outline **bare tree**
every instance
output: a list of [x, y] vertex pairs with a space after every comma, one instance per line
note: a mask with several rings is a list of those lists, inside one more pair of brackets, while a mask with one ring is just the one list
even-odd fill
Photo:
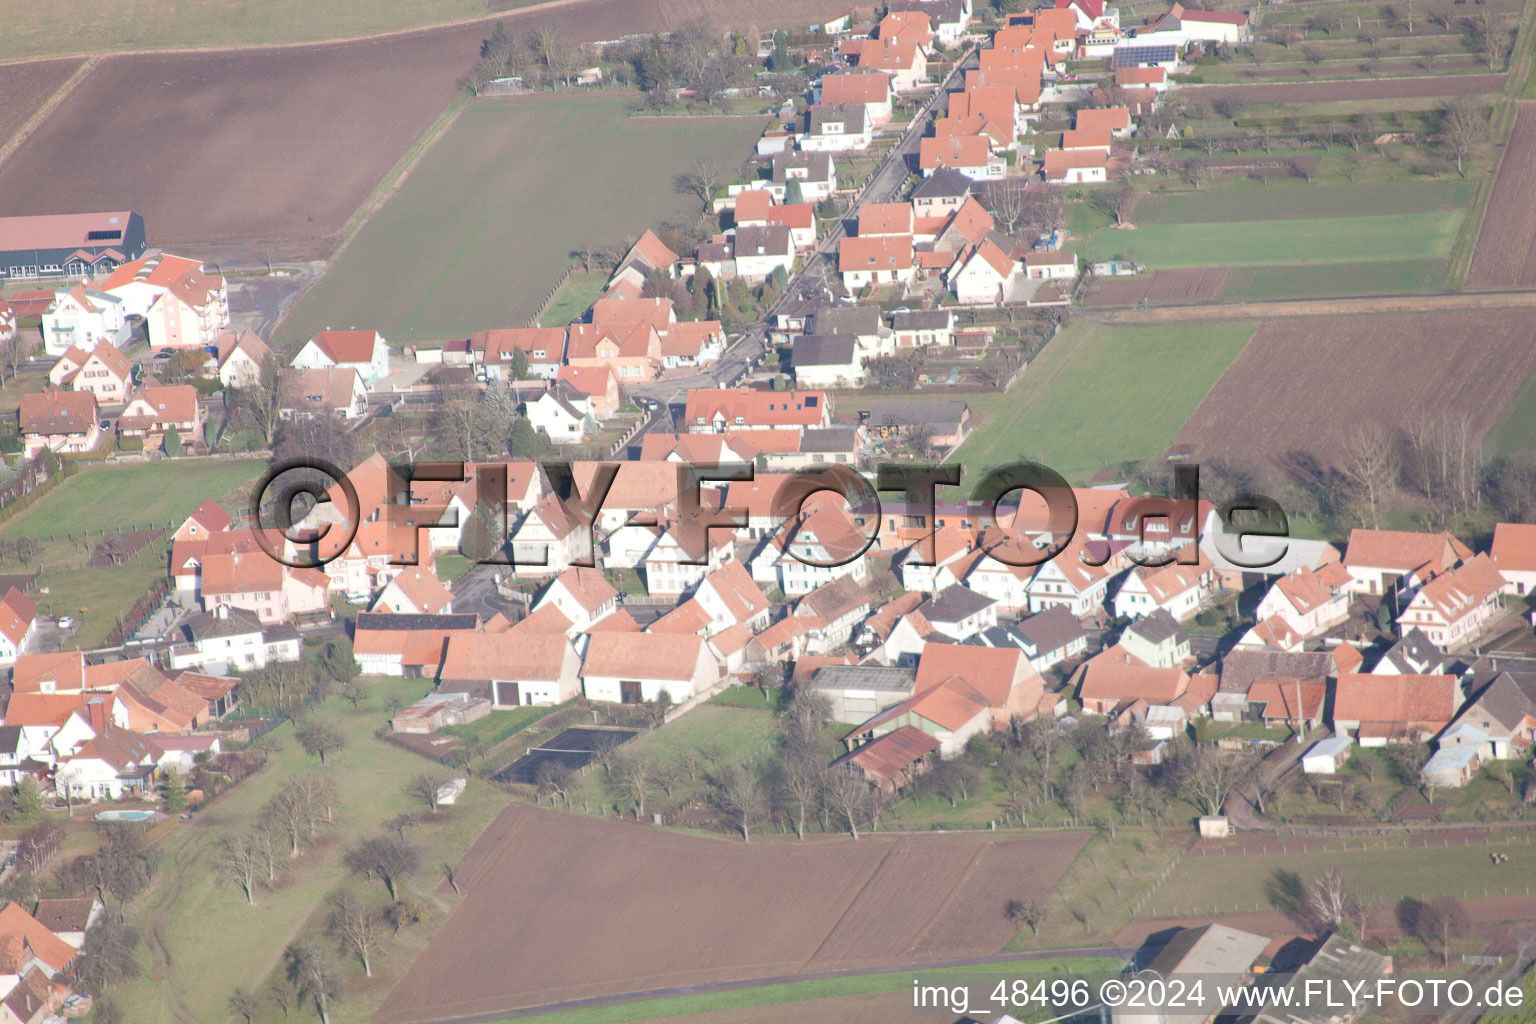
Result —
[[314, 721], [302, 726], [295, 734], [305, 752], [318, 756], [321, 764], [326, 765], [328, 756], [342, 749], [346, 741], [345, 735], [333, 727], [323, 722]]
[[716, 164], [706, 158], [699, 158], [687, 170], [676, 175], [674, 179], [674, 187], [677, 192], [698, 198], [706, 212], [711, 208], [715, 191], [721, 183], [722, 175]]
[[1499, 58], [1503, 53], [1508, 34], [1499, 23], [1498, 18], [1491, 10], [1485, 8], [1477, 13], [1472, 20], [1472, 35], [1479, 48], [1483, 51], [1490, 71], [1494, 71]]
[[296, 945], [289, 946], [284, 955], [286, 977], [300, 998], [313, 1000], [320, 1015], [322, 1024], [330, 1024], [329, 1001], [340, 993], [340, 979], [326, 951], [317, 945]]
[[633, 801], [636, 819], [643, 818], [645, 811], [645, 802], [653, 782], [653, 762], [649, 756], [634, 750], [621, 750], [613, 756], [608, 766], [608, 775], [611, 782]]
[[12, 381], [18, 376], [21, 366], [27, 362], [35, 345], [35, 340], [30, 333], [25, 333], [13, 327], [7, 334], [4, 326], [0, 324], [0, 382], [4, 381], [4, 375], [7, 371]]
[[1337, 929], [1347, 918], [1350, 905], [1348, 885], [1343, 870], [1335, 866], [1329, 866], [1307, 884], [1303, 894], [1303, 910], [1318, 929]]
[[1180, 757], [1177, 765], [1180, 788], [1185, 797], [1206, 815], [1219, 815], [1228, 796], [1247, 779], [1251, 766], [1246, 756], [1209, 747], [1201, 746]]
[[859, 836], [859, 822], [866, 815], [869, 801], [869, 786], [857, 773], [847, 769], [832, 769], [826, 772], [823, 790], [828, 808], [844, 820], [855, 841]]
[[722, 808], [730, 814], [743, 835], [744, 842], [750, 842], [751, 829], [761, 822], [766, 815], [768, 807], [766, 795], [757, 774], [747, 766], [730, 772], [720, 783], [715, 797]]
[[360, 901], [343, 891], [332, 898], [332, 908], [327, 922], [328, 930], [347, 953], [357, 957], [364, 968], [365, 976], [371, 977], [371, 962], [383, 943], [385, 924], [378, 910]]
[[385, 885], [392, 901], [398, 899], [398, 883], [404, 876], [417, 870], [420, 865], [420, 850], [407, 839], [394, 835], [383, 834], [361, 841], [348, 852], [345, 859], [348, 867], [372, 879], [376, 875]]
[[256, 882], [261, 870], [264, 857], [260, 838], [254, 832], [237, 832], [223, 837], [216, 853], [220, 874], [240, 889], [250, 906], [255, 906], [254, 893]]
[[1111, 217], [1117, 225], [1124, 225], [1129, 219], [1139, 197], [1137, 190], [1129, 181], [1122, 180], [1093, 191], [1089, 199], [1094, 206]]
[[1355, 485], [1363, 502], [1361, 520], [1379, 530], [1382, 513], [1399, 479], [1399, 465], [1395, 446], [1390, 436], [1378, 427], [1367, 426], [1357, 429], [1346, 444], [1342, 469], [1346, 478]]
[[1470, 924], [1470, 919], [1464, 904], [1446, 893], [1420, 906], [1415, 934], [1439, 944], [1444, 966], [1449, 967], [1451, 951], [1451, 940], [1466, 931]]
[[1488, 126], [1487, 111], [1464, 99], [1457, 99], [1446, 105], [1440, 113], [1440, 135], [1446, 147], [1455, 158], [1458, 175], [1465, 177], [1463, 161], [1479, 147], [1485, 137]]
[[438, 809], [438, 792], [449, 780], [445, 772], [433, 770], [420, 772], [410, 780], [405, 789], [406, 795], [417, 799], [426, 804], [431, 812], [435, 813]]
[[816, 808], [821, 798], [823, 780], [820, 760], [810, 751], [785, 750], [778, 760], [775, 791], [779, 805], [794, 822], [798, 839], [804, 840], [805, 826], [807, 818]]

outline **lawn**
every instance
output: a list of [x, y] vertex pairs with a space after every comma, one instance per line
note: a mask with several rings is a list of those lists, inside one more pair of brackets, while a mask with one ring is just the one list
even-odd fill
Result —
[[578, 270], [574, 272], [561, 288], [551, 305], [540, 318], [540, 326], [563, 326], [573, 322], [585, 313], [601, 294], [609, 275], [601, 271], [586, 272]]
[[1487, 446], [1496, 455], [1508, 456], [1528, 449], [1532, 438], [1536, 436], [1536, 374], [1526, 380], [1513, 400], [1506, 407], [1487, 436]]
[[1241, 267], [1232, 269], [1221, 292], [1223, 298], [1262, 300], [1358, 295], [1423, 293], [1444, 290], [1449, 282], [1450, 265], [1446, 259], [1307, 265]]
[[1450, 255], [1463, 214], [1458, 210], [1434, 210], [1426, 212], [1335, 217], [1325, 221], [1308, 219], [1223, 221], [1192, 223], [1156, 223], [1140, 225], [1133, 231], [1108, 229], [1095, 233], [1086, 246], [1085, 255], [1094, 260], [1121, 258], [1137, 259], [1152, 268], [1260, 266], [1274, 264], [1328, 264], [1404, 260], [1443, 259]]
[[[415, 803], [402, 792], [403, 784], [428, 763], [415, 755], [373, 737], [386, 715], [384, 699], [390, 693], [410, 701], [421, 696], [431, 683], [419, 680], [375, 679], [372, 694], [358, 710], [334, 698], [314, 714], [344, 732], [347, 742], [324, 769], [299, 749], [287, 724], [262, 740], [273, 749], [267, 766], [161, 842], [161, 870], [151, 891], [132, 908], [130, 916], [152, 937], [153, 969], [163, 980], [144, 979], [127, 988], [120, 999], [128, 1020], [144, 1022], [183, 1020], [224, 1021], [227, 997], [236, 986], [259, 989], [288, 943], [323, 919], [326, 895], [343, 884], [353, 884], [371, 900], [383, 901], [383, 888], [352, 880], [341, 862], [347, 846]], [[212, 860], [219, 841], [231, 828], [252, 822], [262, 805], [294, 774], [321, 769], [334, 778], [343, 797], [336, 827], [288, 868], [275, 889], [260, 891], [256, 908], [247, 907], [239, 892], [218, 880]], [[346, 987], [358, 990], [333, 1004], [333, 1020], [339, 1023], [368, 1021], [399, 973], [426, 942], [449, 903], [437, 890], [441, 863], [456, 860], [506, 801], [493, 787], [473, 781], [457, 803], [411, 833], [423, 849], [422, 869], [404, 883], [407, 892], [429, 904], [428, 920], [387, 940], [372, 982], [365, 986], [357, 962], [338, 960]], [[283, 1014], [269, 1006], [258, 1022], [279, 1021]]]
[[1070, 479], [1081, 480], [1126, 461], [1161, 456], [1193, 410], [1254, 333], [1256, 323], [1238, 322], [1128, 328], [1078, 322], [1063, 330], [1041, 353], [997, 411], [987, 418], [956, 455], [973, 475], [1020, 458], [1039, 460]]
[[84, 466], [33, 505], [0, 525], [0, 536], [45, 538], [105, 529], [177, 525], [209, 497], [233, 511], [249, 508], [249, 488], [266, 468], [260, 460], [170, 459], [154, 463], [96, 467]]
[[[0, 61], [49, 55], [195, 47], [225, 47], [304, 42], [380, 34], [444, 22], [479, 17], [486, 13], [485, 0], [337, 0], [319, 5], [305, 0], [270, 0], [257, 4], [239, 0], [157, 0], [153, 3], [122, 4], [113, 0], [82, 0], [64, 9], [49, 0], [7, 0], [6, 31], [0, 39]], [[502, 7], [523, 6], [526, 0], [503, 1]]]
[[[899, 971], [834, 978], [826, 978], [640, 1001], [616, 1005], [538, 1015], [539, 1024], [621, 1024], [717, 1011], [743, 1010], [750, 1007], [808, 1002], [813, 1000], [911, 990], [913, 971]], [[1122, 961], [1105, 957], [1063, 957], [1058, 958], [947, 967], [921, 971], [921, 977], [970, 975], [994, 979], [1021, 974], [1059, 975], [1075, 978], [1119, 973]], [[971, 984], [971, 979], [957, 978], [945, 984]], [[807, 1013], [795, 1013], [798, 1019], [811, 1019]], [[491, 1024], [512, 1024], [505, 1020]]]
[[1153, 830], [1119, 830], [1112, 839], [1103, 831], [1087, 842], [1050, 897], [1046, 917], [1038, 932], [1024, 926], [1006, 948], [1008, 952], [1111, 942], [1117, 931], [1130, 921], [1135, 900], [1154, 884], [1172, 862], [1178, 847], [1171, 842], [1183, 837], [1165, 837]]
[[625, 96], [566, 94], [473, 102], [280, 325], [278, 341], [290, 346], [329, 325], [369, 324], [394, 340], [446, 339], [493, 327], [525, 324], [572, 262], [572, 251], [583, 243], [619, 243], [697, 208], [697, 201], [675, 191], [672, 178], [702, 156], [726, 165], [744, 160], [763, 125], [757, 118], [630, 118]]
[[487, 749], [521, 731], [533, 723], [560, 709], [547, 706], [525, 706], [494, 710], [484, 717], [468, 723], [446, 726], [442, 731], [483, 745]]
[[1530, 877], [1493, 864], [1489, 850], [1505, 850], [1516, 860], [1528, 859], [1531, 847], [1522, 835], [1513, 843], [1478, 844], [1403, 848], [1403, 839], [1348, 839], [1341, 849], [1331, 841], [1329, 851], [1275, 853], [1243, 856], [1188, 855], [1151, 900], [1145, 913], [1150, 917], [1209, 913], [1273, 909], [1265, 888], [1277, 871], [1297, 872], [1303, 880], [1317, 876], [1326, 866], [1337, 866], [1392, 904], [1405, 897], [1427, 900], [1448, 893], [1459, 898], [1522, 892]]
[[[706, 703], [659, 728], [635, 737], [621, 749], [644, 755], [657, 764], [692, 763], [695, 771], [676, 782], [669, 798], [657, 787], [651, 798], [658, 806], [665, 802], [683, 807], [703, 796], [705, 774], [754, 761], [771, 751], [778, 724], [771, 711]], [[604, 770], [595, 766], [583, 774], [570, 790], [571, 805], [608, 806], [625, 813], [632, 810], [632, 800], [608, 790]]]

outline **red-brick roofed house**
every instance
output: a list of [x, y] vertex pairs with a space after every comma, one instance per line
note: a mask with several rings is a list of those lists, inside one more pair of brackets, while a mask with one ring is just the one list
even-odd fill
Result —
[[1354, 733], [1361, 746], [1380, 746], [1389, 741], [1425, 742], [1448, 726], [1455, 715], [1462, 696], [1456, 678], [1449, 675], [1377, 674], [1344, 674], [1336, 680], [1331, 726], [1339, 733]]
[[1421, 586], [1431, 578], [1449, 570], [1472, 556], [1470, 549], [1446, 531], [1426, 532], [1356, 529], [1351, 532], [1342, 561], [1352, 579], [1350, 590], [1360, 593], [1385, 594], [1396, 584], [1411, 590]]
[[557, 704], [573, 699], [579, 691], [580, 659], [564, 633], [541, 633], [529, 631], [515, 631], [497, 634], [466, 632], [449, 635], [439, 676], [441, 692], [462, 692], [489, 699], [494, 708]]
[[1513, 589], [1513, 593], [1524, 596], [1536, 592], [1536, 524], [1508, 523], [1495, 524], [1490, 556], [1500, 574]]
[[1190, 676], [1178, 667], [1158, 668], [1152, 667], [1132, 656], [1117, 645], [1091, 658], [1080, 667], [1074, 679], [1078, 697], [1086, 713], [1108, 715], [1125, 704], [1140, 700], [1150, 705], [1168, 705], [1179, 699], [1189, 687]]
[[654, 701], [664, 690], [674, 703], [681, 703], [716, 686], [721, 680], [720, 665], [701, 637], [694, 634], [599, 632], [590, 635], [581, 670], [584, 692], [588, 699], [630, 704]]
[[326, 330], [318, 333], [301, 348], [290, 364], [297, 369], [321, 369], [331, 367], [348, 367], [357, 370], [366, 385], [372, 385], [388, 374], [388, 347], [382, 335], [372, 330]]
[[1458, 567], [1435, 577], [1417, 591], [1397, 619], [1401, 633], [1416, 628], [1422, 630], [1438, 647], [1445, 648], [1466, 644], [1486, 626], [1502, 603], [1502, 595], [1511, 589], [1488, 554], [1480, 554]]
[[96, 396], [88, 392], [73, 392], [50, 389], [40, 393], [30, 393], [22, 395], [18, 412], [18, 422], [26, 453], [30, 457], [46, 448], [56, 453], [74, 453], [87, 452], [96, 448], [101, 438]]
[[1256, 608], [1255, 618], [1262, 621], [1272, 615], [1279, 615], [1294, 632], [1306, 637], [1311, 637], [1348, 618], [1350, 574], [1339, 562], [1330, 562], [1316, 569], [1299, 568], [1276, 581]]
[[201, 443], [206, 415], [199, 400], [199, 393], [194, 386], [184, 385], [149, 385], [141, 388], [128, 403], [118, 420], [118, 432], [121, 437], [143, 439], [146, 449], [159, 447], [166, 434], [175, 429], [183, 444]]

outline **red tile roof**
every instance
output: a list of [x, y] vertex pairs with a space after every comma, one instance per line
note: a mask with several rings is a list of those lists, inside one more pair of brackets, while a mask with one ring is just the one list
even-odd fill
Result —
[[368, 363], [372, 360], [376, 340], [379, 338], [378, 332], [371, 330], [328, 330], [317, 333], [311, 340], [333, 363]]

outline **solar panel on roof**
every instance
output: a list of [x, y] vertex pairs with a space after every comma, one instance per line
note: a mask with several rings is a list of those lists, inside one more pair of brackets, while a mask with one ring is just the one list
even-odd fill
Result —
[[1154, 46], [1132, 46], [1115, 48], [1111, 64], [1114, 69], [1141, 65], [1175, 61], [1177, 48], [1172, 45], [1158, 45]]

